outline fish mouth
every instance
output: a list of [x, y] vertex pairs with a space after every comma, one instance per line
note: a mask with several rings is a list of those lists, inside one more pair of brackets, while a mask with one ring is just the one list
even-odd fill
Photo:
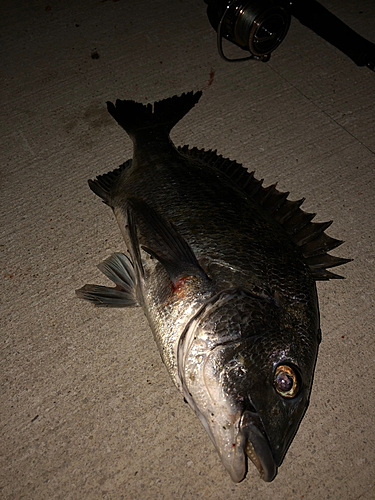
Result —
[[249, 460], [250, 459], [257, 469], [261, 478], [266, 482], [271, 482], [275, 477], [277, 473], [277, 467], [267, 438], [261, 429], [263, 428], [258, 414], [247, 411], [246, 410], [242, 416], [240, 426], [241, 430], [246, 436], [246, 441], [244, 450]]

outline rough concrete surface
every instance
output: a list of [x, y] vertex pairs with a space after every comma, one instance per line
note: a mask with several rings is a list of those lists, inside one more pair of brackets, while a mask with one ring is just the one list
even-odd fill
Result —
[[[1, 386], [0, 497], [6, 499], [252, 499], [256, 500], [311, 499], [369, 500], [375, 498], [374, 381], [374, 279], [375, 73], [360, 67], [294, 19], [287, 37], [268, 63], [254, 62], [227, 64], [217, 55], [215, 34], [207, 19], [203, 0], [126, 1], [102, 0], [3, 0], [0, 7], [1, 43]], [[95, 266], [113, 252], [125, 250], [122, 238], [111, 211], [88, 189], [87, 179], [111, 170], [133, 155], [130, 140], [106, 111], [105, 101], [128, 98], [148, 102], [200, 88], [205, 91], [199, 103], [172, 131], [174, 143], [213, 149], [255, 171], [268, 184], [278, 180], [280, 189], [291, 191], [291, 199], [306, 197], [304, 209], [318, 213], [317, 220], [335, 220], [328, 234], [346, 241], [334, 254], [355, 260], [339, 270], [347, 279], [318, 283], [323, 336], [309, 409], [274, 482], [265, 484], [250, 463], [247, 479], [237, 485], [232, 483], [199, 421], [175, 389], [162, 362], [141, 309], [98, 310], [77, 299], [73, 291], [88, 282], [107, 283]], [[375, 43], [375, 2], [368, 0], [327, 0], [322, 3], [360, 34]], [[227, 54], [238, 55], [238, 47], [225, 43]]]

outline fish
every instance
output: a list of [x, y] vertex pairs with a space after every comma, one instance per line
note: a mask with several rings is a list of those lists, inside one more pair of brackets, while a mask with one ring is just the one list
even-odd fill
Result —
[[268, 483], [274, 479], [308, 406], [321, 336], [316, 281], [342, 278], [328, 269], [351, 261], [327, 253], [344, 242], [328, 236], [325, 232], [332, 222], [311, 222], [315, 215], [300, 209], [305, 198], [295, 201], [288, 200], [289, 193], [279, 191], [274, 184], [267, 187], [243, 166], [212, 151], [173, 145], [169, 132], [197, 103], [203, 92], [190, 92], [145, 105], [131, 100], [107, 102], [107, 110], [133, 141], [133, 157], [111, 172], [88, 181], [90, 187], [113, 211], [124, 239], [127, 251], [115, 253], [97, 266], [116, 286], [86, 285], [76, 291], [77, 295], [99, 307], [142, 307], [163, 361], [174, 383], [205, 428], [225, 468], [234, 482], [242, 482], [248, 471], [249, 460], [254, 464], [261, 478]]

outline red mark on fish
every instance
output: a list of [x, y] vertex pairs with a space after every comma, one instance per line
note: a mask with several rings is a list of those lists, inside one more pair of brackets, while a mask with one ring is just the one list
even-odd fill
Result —
[[186, 282], [190, 277], [191, 276], [185, 276], [181, 278], [175, 283], [171, 283], [173, 292], [177, 292], [181, 291], [182, 287], [184, 286]]

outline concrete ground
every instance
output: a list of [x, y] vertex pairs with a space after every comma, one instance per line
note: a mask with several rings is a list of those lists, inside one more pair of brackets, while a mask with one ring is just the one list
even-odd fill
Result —
[[[6, 499], [252, 499], [257, 500], [312, 499], [369, 500], [375, 498], [374, 381], [374, 281], [375, 73], [360, 67], [294, 19], [286, 39], [267, 64], [256, 62], [229, 64], [218, 58], [214, 31], [208, 23], [203, 0], [177, 1], [2, 0], [1, 5], [1, 289], [1, 454], [0, 497]], [[318, 283], [323, 337], [309, 409], [274, 482], [263, 483], [252, 464], [245, 480], [237, 486], [231, 482], [202, 426], [169, 379], [141, 309], [98, 310], [77, 299], [73, 291], [88, 282], [107, 283], [95, 266], [113, 252], [125, 250], [122, 238], [111, 211], [88, 188], [87, 179], [111, 170], [133, 155], [130, 140], [106, 111], [105, 101], [120, 98], [149, 102], [199, 88], [205, 91], [199, 103], [172, 132], [174, 143], [213, 149], [255, 171], [268, 184], [278, 180], [280, 189], [291, 191], [291, 199], [306, 197], [304, 209], [318, 213], [317, 220], [335, 220], [328, 234], [346, 241], [334, 254], [355, 259], [339, 270], [347, 279]], [[370, 0], [327, 0], [322, 3], [360, 34], [375, 43], [375, 3]], [[227, 53], [236, 56], [240, 49], [225, 43]]]

